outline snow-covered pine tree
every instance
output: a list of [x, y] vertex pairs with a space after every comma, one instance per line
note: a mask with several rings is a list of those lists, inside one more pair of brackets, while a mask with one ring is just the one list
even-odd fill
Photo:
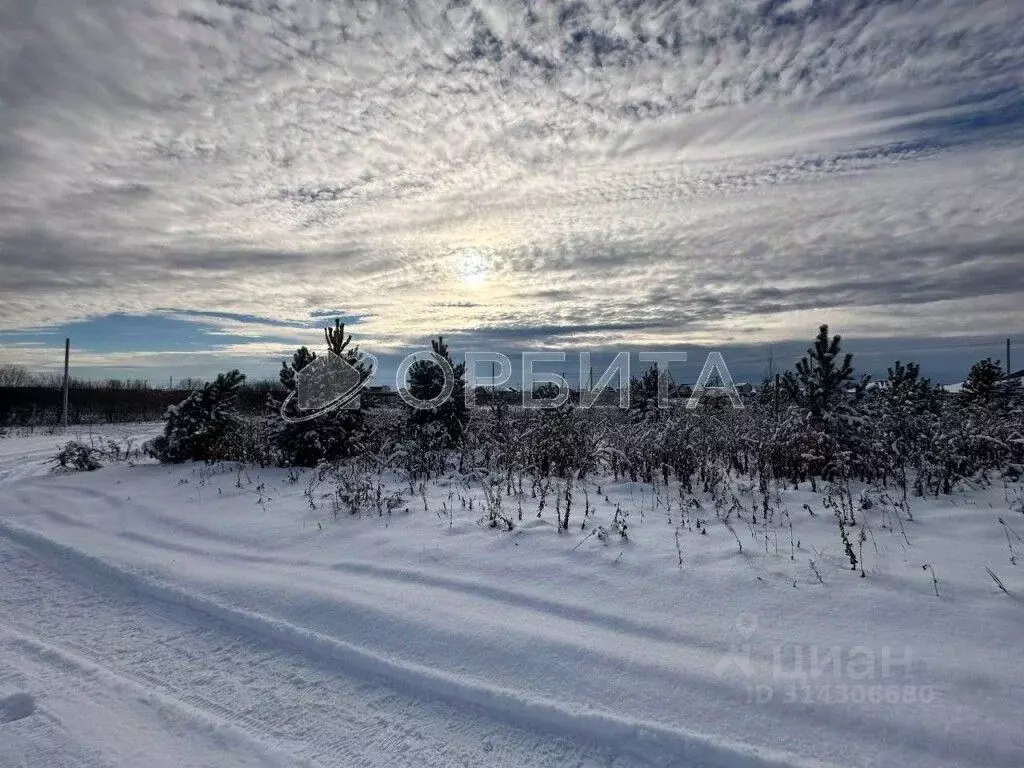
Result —
[[[639, 377], [632, 377], [630, 383], [630, 403], [633, 421], [657, 420], [666, 414], [658, 407], [658, 394], [659, 378], [663, 376], [668, 377], [668, 372], [661, 369], [657, 364], [653, 364]], [[677, 393], [679, 388], [669, 379], [667, 383], [669, 397]]]
[[168, 408], [164, 433], [146, 445], [146, 451], [162, 462], [177, 463], [191, 460], [213, 461], [233, 458], [233, 434], [240, 423], [236, 408], [239, 389], [246, 377], [236, 370], [218, 375], [217, 379], [192, 392], [179, 404]]
[[279, 379], [281, 383], [289, 392], [295, 390], [295, 374], [316, 359], [316, 354], [310, 351], [307, 347], [303, 346], [296, 350], [290, 364], [286, 361], [282, 361], [282, 367], [279, 373]]
[[[280, 416], [282, 402], [272, 397], [268, 401], [270, 408], [270, 432], [278, 454], [277, 459], [283, 466], [315, 466], [322, 461], [334, 461], [351, 455], [357, 450], [364, 423], [362, 409], [341, 408], [330, 411], [313, 420], [295, 423], [287, 421]], [[344, 359], [365, 377], [370, 374], [361, 359], [358, 346], [350, 347], [351, 335], [346, 336], [344, 323], [335, 318], [333, 327], [329, 326], [324, 329], [325, 339], [329, 350]], [[288, 394], [294, 392], [296, 387], [296, 374], [316, 359], [316, 354], [301, 346], [293, 355], [291, 363], [283, 362], [279, 377]]]
[[1019, 474], [1024, 457], [1024, 400], [1021, 396], [1019, 380], [1007, 379], [999, 362], [988, 358], [973, 365], [958, 397], [952, 400], [943, 417], [944, 450], [939, 451], [932, 445], [928, 446], [933, 471], [925, 484], [947, 493], [958, 482], [966, 478], [985, 480], [989, 469]]
[[882, 393], [883, 398], [891, 408], [904, 413], [920, 413], [924, 411], [937, 411], [939, 396], [930, 379], [920, 376], [920, 365], [911, 361], [905, 365], [897, 359], [892, 367], [887, 368], [887, 376]]
[[905, 500], [912, 475], [920, 466], [916, 459], [921, 455], [922, 442], [934, 433], [933, 427], [939, 412], [941, 401], [939, 394], [928, 379], [921, 377], [919, 364], [912, 362], [906, 364], [898, 360], [887, 371], [887, 376], [880, 388], [872, 393], [863, 405], [870, 416], [862, 426], [863, 444], [857, 463], [865, 480], [887, 486], [894, 482], [900, 488]]
[[796, 413], [790, 413], [786, 425], [791, 450], [797, 452], [804, 467], [800, 474], [820, 475], [830, 479], [840, 470], [845, 473], [853, 469], [854, 454], [861, 447], [859, 431], [863, 424], [863, 414], [860, 407], [869, 378], [865, 376], [856, 382], [854, 375], [853, 354], [841, 352], [841, 335], [830, 336], [828, 325], [822, 325], [813, 345], [794, 368], [783, 375], [781, 383], [787, 399], [794, 404]]
[[[454, 364], [449, 349], [442, 336], [431, 341], [432, 351], [448, 362], [454, 375], [454, 387], [449, 397], [437, 407], [426, 409], [411, 409], [409, 416], [410, 423], [419, 430], [433, 425], [442, 430], [448, 444], [453, 446], [462, 442], [469, 417], [465, 396], [465, 363]], [[442, 393], [446, 375], [434, 361], [419, 360], [410, 367], [407, 381], [408, 391], [419, 401], [430, 401]]]
[[986, 407], [991, 410], [1006, 410], [1020, 394], [1020, 379], [1006, 379], [1000, 361], [987, 358], [975, 363], [971, 368], [960, 393], [961, 400], [965, 405]]
[[329, 351], [342, 358], [351, 366], [359, 371], [363, 380], [367, 378], [371, 372], [365, 362], [358, 345], [351, 347], [352, 335], [345, 336], [345, 325], [336, 317], [333, 327], [325, 327], [324, 331], [325, 339]]
[[795, 365], [795, 371], [787, 371], [781, 381], [788, 396], [797, 404], [809, 411], [813, 421], [823, 427], [838, 417], [853, 397], [859, 395], [858, 388], [863, 392], [864, 379], [859, 387], [854, 382], [853, 354], [847, 352], [839, 363], [841, 352], [841, 338], [838, 334], [830, 338], [828, 325], [821, 325], [813, 347], [809, 348], [807, 354]]

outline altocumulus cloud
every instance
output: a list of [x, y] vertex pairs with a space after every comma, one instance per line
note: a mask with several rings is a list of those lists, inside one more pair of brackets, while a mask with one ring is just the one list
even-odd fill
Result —
[[1001, 318], [1018, 318], [1024, 284], [1024, 4], [1002, 0], [758, 0], [663, 2], [332, 2], [312, 0], [96, 0], [14, 0], [0, 9], [0, 331], [51, 326], [118, 312], [140, 317], [169, 306], [199, 313], [221, 331], [253, 340], [233, 348], [237, 354], [268, 354], [261, 322], [275, 333], [332, 307], [357, 316], [363, 344], [390, 351], [440, 330], [482, 340], [565, 344], [568, 338], [637, 345], [805, 337], [823, 319], [849, 333], [883, 337], [981, 333]]

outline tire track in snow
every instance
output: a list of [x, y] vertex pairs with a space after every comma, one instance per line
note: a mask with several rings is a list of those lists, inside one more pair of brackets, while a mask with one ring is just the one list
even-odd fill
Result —
[[641, 765], [636, 761], [618, 759], [611, 749], [513, 727], [473, 707], [456, 708], [431, 698], [417, 698], [388, 686], [377, 676], [347, 674], [349, 670], [232, 625], [179, 601], [153, 600], [149, 587], [101, 570], [68, 552], [42, 546], [23, 546], [16, 535], [0, 541], [0, 614], [20, 639], [21, 648], [54, 654], [53, 659], [88, 665], [174, 704], [183, 713], [198, 713], [209, 722], [228, 724], [269, 749], [290, 756], [293, 762], [311, 766], [405, 767], [464, 765], [561, 766]]
[[[245, 751], [245, 758], [256, 757], [260, 765], [275, 766], [295, 765], [295, 761], [280, 753], [253, 734], [238, 728], [236, 724], [169, 696], [159, 690], [122, 675], [66, 647], [54, 645], [5, 621], [0, 621], [0, 663], [29, 669], [30, 674], [21, 676], [28, 684], [43, 690], [44, 701], [58, 689], [60, 697], [73, 700], [76, 708], [96, 706], [111, 693], [130, 709], [131, 716], [148, 715], [139, 705], [156, 709], [156, 715], [163, 720], [169, 719], [192, 736], [210, 736], [215, 750], [229, 748], [237, 758], [239, 750]], [[79, 754], [67, 755], [69, 734], [60, 734], [66, 727], [60, 717], [44, 712], [45, 722], [22, 738], [22, 749], [35, 759], [40, 751], [55, 751], [71, 765], [81, 768], [86, 765], [109, 766], [116, 764], [101, 754], [90, 754], [72, 745], [70, 751]], [[176, 751], [154, 754], [152, 743], [144, 747], [151, 762], [179, 764], [183, 756]], [[40, 737], [47, 737], [53, 744], [40, 747]], [[110, 739], [109, 734], [101, 734], [101, 740]], [[190, 738], [190, 746], [195, 747], [194, 738]]]
[[732, 650], [729, 644], [712, 642], [696, 634], [688, 634], [676, 628], [670, 628], [638, 622], [626, 616], [600, 611], [585, 605], [575, 605], [535, 595], [523, 593], [472, 581], [444, 576], [407, 568], [402, 569], [362, 562], [336, 562], [326, 566], [331, 570], [343, 572], [349, 575], [396, 584], [423, 586], [488, 600], [494, 600], [579, 624], [585, 627], [598, 627], [627, 636], [637, 636], [669, 643], [676, 643], [712, 652], [720, 656]]
[[5, 456], [0, 464], [0, 483], [7, 483], [22, 478], [45, 473], [48, 460], [58, 452], [59, 448], [56, 444], [51, 447], [36, 449], [12, 456]]
[[[235, 539], [183, 521], [156, 510], [142, 498], [131, 505], [132, 530], [123, 528], [109, 534], [155, 553], [158, 559], [190, 554], [211, 562], [273, 567], [282, 577], [315, 584], [327, 570], [346, 575], [345, 609], [362, 611], [376, 618], [382, 606], [392, 606], [411, 597], [410, 586], [420, 589], [423, 596], [412, 597], [412, 605], [437, 605], [466, 598], [481, 606], [500, 605], [505, 613], [515, 612], [522, 617], [520, 626], [559, 627], [557, 635], [544, 638], [549, 647], [558, 647], [568, 656], [594, 652], [592, 647], [573, 646], [572, 638], [601, 634], [611, 646], [646, 647], [646, 658], [633, 657], [632, 664], [651, 666], [659, 675], [666, 672], [657, 662], [682, 647], [703, 655], [705, 663], [712, 664], [731, 651], [731, 642], [710, 640], [699, 633], [688, 632], [680, 627], [635, 620], [624, 614], [601, 610], [589, 605], [556, 600], [540, 595], [411, 568], [396, 568], [360, 561], [320, 562], [248, 550]], [[38, 488], [34, 510], [73, 505], [79, 488]], [[105, 500], [110, 493], [90, 488], [87, 498]], [[679, 684], [691, 690], [707, 682], [688, 678]], [[27, 496], [15, 494], [26, 507]], [[354, 641], [367, 646], [366, 638]], [[259, 573], [270, 573], [269, 569], [260, 569]]]
[[[491, 728], [533, 731], [533, 738], [569, 739], [580, 745], [602, 745], [588, 750], [606, 759], [616, 751], [630, 759], [630, 764], [743, 768], [822, 768], [825, 763], [728, 743], [655, 723], [632, 721], [603, 712], [577, 709], [557, 701], [524, 697], [514, 692], [416, 665], [397, 662], [361, 647], [256, 613], [223, 605], [213, 600], [144, 578], [18, 525], [0, 521], [0, 533], [46, 559], [67, 566], [91, 583], [112, 583], [140, 597], [182, 610], [203, 626], [213, 625], [236, 632], [236, 651], [242, 652], [249, 647], [246, 638], [302, 667], [303, 658], [317, 659], [331, 670], [385, 681], [400, 690], [387, 695], [403, 696], [406, 691], [422, 697], [421, 701], [444, 702], [449, 712], [486, 716]], [[429, 735], [429, 730], [380, 729], [366, 722], [357, 738], [364, 747], [383, 737], [378, 749], [396, 737], [404, 756], [417, 751], [414, 737]], [[301, 693], [291, 703], [291, 713], [318, 712]], [[436, 753], [424, 763], [421, 754], [410, 765], [447, 765], [448, 760]], [[321, 759], [328, 745], [314, 733], [303, 733], [315, 741], [312, 751]], [[251, 684], [278, 670], [256, 664]], [[363, 754], [358, 762], [330, 762], [323, 765], [372, 765], [372, 755]], [[406, 764], [391, 752], [383, 764], [390, 766]], [[261, 694], [273, 698], [276, 690], [263, 688]], [[231, 715], [241, 722], [243, 712], [234, 708]], [[275, 727], [262, 718], [257, 721], [273, 732]], [[277, 680], [287, 691], [287, 677]], [[524, 765], [521, 753], [514, 764]], [[330, 720], [323, 729], [331, 732]], [[195, 637], [188, 641], [195, 649]]]
[[[99, 426], [79, 425], [47, 434], [43, 432], [26, 437], [16, 433], [6, 440], [0, 442], [0, 484], [6, 484], [26, 478], [48, 474], [49, 462], [69, 440], [88, 442], [94, 438], [99, 440], [112, 439], [123, 444], [130, 442], [136, 447], [157, 434], [163, 428], [161, 423], [139, 423], [132, 425], [111, 425]], [[13, 453], [8, 447], [16, 448]], [[25, 447], [26, 441], [30, 447]]]

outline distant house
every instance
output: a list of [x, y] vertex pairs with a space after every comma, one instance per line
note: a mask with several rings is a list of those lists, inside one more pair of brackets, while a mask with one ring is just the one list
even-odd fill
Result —
[[398, 398], [398, 392], [387, 385], [373, 385], [365, 388], [363, 392], [371, 402], [384, 403]]
[[[943, 391], [955, 394], [961, 392], [965, 383], [961, 381], [952, 384], [944, 385], [940, 387]], [[1002, 381], [1024, 380], [1024, 369], [1021, 369], [1005, 377]]]

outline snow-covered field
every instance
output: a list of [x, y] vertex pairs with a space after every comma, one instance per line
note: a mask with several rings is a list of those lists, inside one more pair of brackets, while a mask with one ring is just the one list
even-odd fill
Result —
[[[871, 532], [861, 549], [867, 577], [851, 570], [834, 518], [810, 489], [782, 493], [789, 520], [766, 529], [737, 524], [736, 535], [714, 520], [682, 527], [672, 487], [588, 481], [589, 527], [580, 531], [584, 502], [577, 488], [570, 534], [557, 534], [551, 503], [541, 518], [529, 491], [521, 501], [524, 520], [510, 533], [485, 527], [481, 488], [439, 483], [412, 495], [397, 477], [387, 487], [403, 496], [391, 514], [334, 515], [321, 486], [308, 493], [310, 473], [201, 466], [117, 465], [89, 473], [52, 474], [44, 463], [66, 436], [0, 438], [0, 765], [5, 766], [566, 766], [722, 766], [1003, 766], [1024, 766], [1024, 572], [1014, 553], [1024, 554], [1020, 486], [1003, 482], [937, 499], [911, 499], [912, 519], [896, 525], [877, 508], [861, 513]], [[616, 506], [628, 513], [628, 537], [587, 535], [611, 523]], [[142, 437], [154, 428], [139, 426], [113, 435]]]

